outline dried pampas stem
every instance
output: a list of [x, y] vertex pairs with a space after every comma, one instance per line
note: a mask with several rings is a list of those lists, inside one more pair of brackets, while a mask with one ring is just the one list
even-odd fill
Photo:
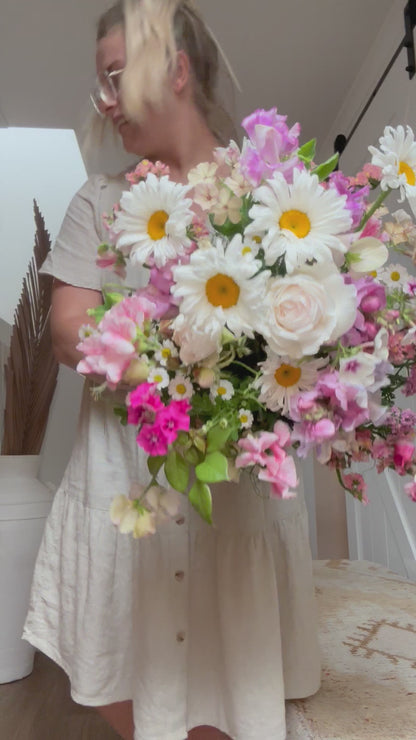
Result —
[[50, 406], [56, 385], [58, 365], [53, 355], [50, 334], [49, 318], [51, 302], [52, 276], [39, 274], [39, 270], [50, 248], [50, 239], [37, 205], [34, 200], [36, 231], [34, 251], [23, 285], [21, 297], [15, 312], [10, 348], [10, 355], [5, 367], [5, 379], [6, 397], [2, 448], [1, 452], [6, 455], [31, 454], [39, 454], [45, 434]]

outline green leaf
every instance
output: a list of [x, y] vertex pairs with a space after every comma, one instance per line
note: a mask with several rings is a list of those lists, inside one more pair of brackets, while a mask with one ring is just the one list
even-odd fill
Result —
[[124, 406], [119, 405], [121, 406], [115, 406], [114, 409], [114, 414], [118, 417], [119, 417], [120, 422], [123, 426], [127, 425], [127, 408]]
[[93, 318], [97, 325], [98, 324], [99, 324], [105, 314], [107, 309], [106, 309], [104, 305], [99, 305], [99, 306], [95, 308], [91, 308], [87, 310], [87, 314]]
[[107, 310], [111, 308], [115, 305], [119, 303], [123, 300], [124, 296], [121, 292], [106, 291], [104, 294], [104, 305]]
[[210, 429], [207, 435], [207, 452], [211, 453], [215, 451], [221, 450], [231, 435], [232, 429], [230, 426], [223, 428], [217, 424]]
[[192, 447], [184, 451], [184, 458], [190, 465], [195, 466], [199, 464], [204, 458], [204, 454], [199, 451], [196, 447], [192, 446]]
[[189, 465], [182, 456], [178, 454], [175, 450], [171, 450], [167, 456], [164, 469], [167, 480], [174, 489], [181, 493], [185, 493], [189, 480]]
[[313, 160], [315, 156], [316, 152], [316, 139], [312, 139], [300, 147], [297, 153], [298, 158], [306, 164], [310, 164]]
[[230, 479], [228, 478], [228, 462], [226, 457], [221, 453], [216, 451], [207, 455], [203, 462], [196, 466], [195, 470], [197, 478], [204, 483], [215, 483]]
[[198, 480], [196, 480], [189, 492], [189, 499], [192, 505], [201, 516], [207, 523], [212, 524], [212, 499], [210, 489], [206, 484]]
[[152, 457], [148, 457], [147, 463], [148, 469], [153, 478], [155, 479], [166, 459], [166, 456], [154, 456]]
[[235, 235], [242, 232], [244, 227], [241, 226], [241, 222], [234, 224], [227, 218], [224, 224], [220, 225], [215, 223], [214, 216], [210, 215], [209, 217], [212, 225], [215, 230], [222, 235], [230, 239]]
[[320, 181], [324, 181], [333, 171], [338, 163], [339, 155], [340, 154], [336, 153], [330, 157], [330, 158], [320, 165], [315, 168], [315, 169], [311, 172], [319, 177]]

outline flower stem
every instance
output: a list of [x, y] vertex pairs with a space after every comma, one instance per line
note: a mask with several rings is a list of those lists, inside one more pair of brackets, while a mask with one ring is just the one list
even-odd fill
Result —
[[368, 212], [365, 213], [358, 227], [357, 231], [361, 231], [372, 216], [378, 209], [393, 189], [389, 188], [385, 191], [382, 191]]

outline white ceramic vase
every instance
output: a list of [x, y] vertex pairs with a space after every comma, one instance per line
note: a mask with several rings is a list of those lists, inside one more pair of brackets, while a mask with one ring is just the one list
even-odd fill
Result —
[[0, 683], [14, 681], [30, 674], [32, 670], [35, 650], [29, 643], [21, 639], [22, 631], [29, 601], [31, 582], [36, 558], [42, 536], [46, 518], [49, 512], [53, 498], [53, 492], [37, 478], [40, 459], [38, 455], [0, 455]]

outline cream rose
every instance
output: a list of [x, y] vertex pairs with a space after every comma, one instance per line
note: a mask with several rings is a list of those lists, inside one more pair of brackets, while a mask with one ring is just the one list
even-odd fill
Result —
[[354, 322], [357, 310], [356, 291], [354, 286], [345, 284], [343, 278], [334, 265], [328, 262], [303, 267], [294, 274], [281, 278], [270, 278], [266, 302], [266, 314], [258, 329], [264, 336], [273, 351], [280, 355], [286, 355], [296, 359], [316, 353], [322, 344], [333, 341], [350, 329]]
[[185, 364], [188, 365], [200, 362], [213, 355], [217, 357], [221, 348], [220, 339], [217, 337], [213, 337], [206, 333], [190, 326], [183, 314], [179, 314], [172, 323], [173, 333], [173, 340], [179, 347], [179, 353], [181, 361]]

